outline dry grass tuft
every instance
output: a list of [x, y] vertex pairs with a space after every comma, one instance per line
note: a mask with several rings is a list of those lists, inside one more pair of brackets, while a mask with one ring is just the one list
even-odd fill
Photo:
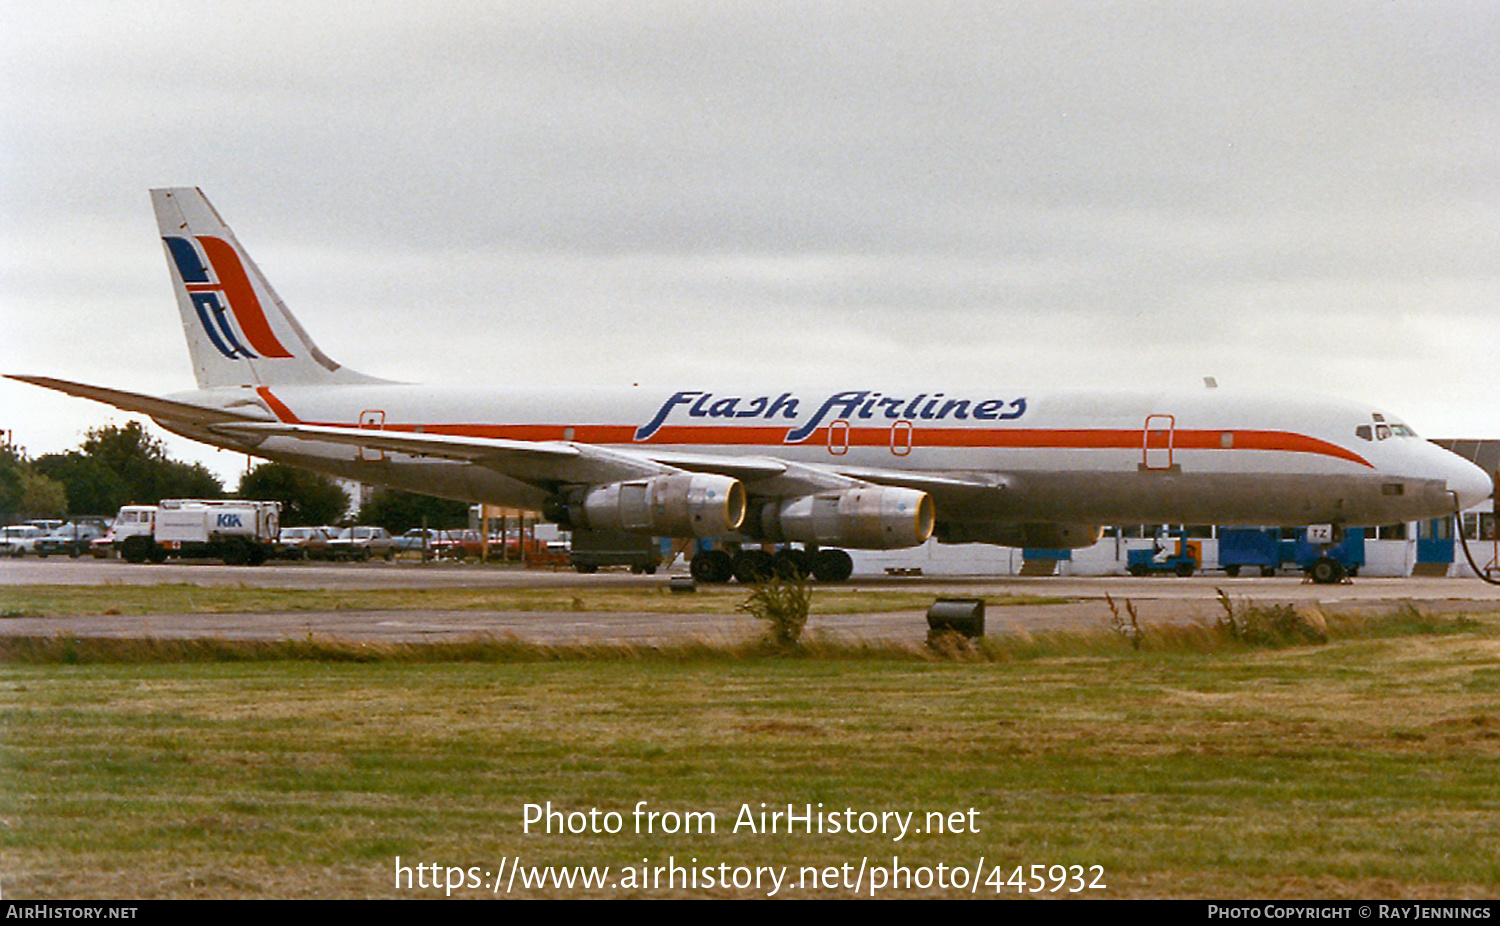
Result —
[[812, 585], [806, 577], [787, 577], [774, 574], [752, 586], [750, 597], [736, 606], [736, 610], [747, 613], [768, 624], [767, 640], [776, 646], [784, 648], [796, 647], [806, 625], [812, 601]]

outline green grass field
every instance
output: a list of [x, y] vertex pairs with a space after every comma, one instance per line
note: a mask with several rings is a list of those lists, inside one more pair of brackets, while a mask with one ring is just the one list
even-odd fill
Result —
[[[766, 648], [539, 648], [492, 640], [458, 656], [405, 647], [359, 654], [330, 641], [197, 655], [82, 640], [8, 641], [0, 653], [0, 876], [7, 898], [443, 896], [450, 876], [469, 884], [454, 896], [488, 896], [509, 866], [611, 866], [605, 887], [500, 885], [507, 896], [766, 896], [772, 870], [787, 869], [777, 897], [869, 895], [877, 870], [908, 869], [909, 886], [886, 886], [875, 896], [1019, 896], [1031, 896], [1033, 864], [1053, 897], [1496, 897], [1500, 883], [1500, 621], [1402, 614], [1384, 621], [1330, 622], [1331, 643], [1269, 648], [1162, 633], [1138, 650], [1109, 633], [999, 641], [945, 658], [914, 649], [826, 647], [790, 654]], [[909, 813], [919, 829], [932, 811], [964, 832], [761, 834], [733, 828], [743, 806], [755, 812], [780, 809]], [[618, 812], [620, 833], [522, 832], [528, 803], [562, 812]], [[664, 815], [715, 814], [715, 832], [638, 833], [632, 811], [640, 803]], [[748, 886], [703, 886], [739, 867]], [[683, 868], [676, 888], [666, 885], [668, 861]], [[811, 869], [838, 877], [809, 886]], [[397, 857], [413, 887], [397, 886]]]

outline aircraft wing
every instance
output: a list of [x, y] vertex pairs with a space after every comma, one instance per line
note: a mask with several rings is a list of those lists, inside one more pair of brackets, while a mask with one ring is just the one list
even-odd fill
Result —
[[928, 493], [944, 507], [970, 504], [982, 498], [993, 499], [994, 494], [1011, 488], [1011, 480], [1003, 474], [988, 472], [960, 472], [944, 473], [797, 463], [772, 457], [740, 457], [672, 452], [648, 453], [651, 459], [689, 471], [723, 474], [737, 478], [758, 495], [796, 495], [866, 486], [872, 484], [914, 489]]
[[946, 475], [865, 468], [839, 469], [767, 457], [740, 457], [667, 451], [654, 452], [648, 448], [619, 449], [558, 441], [526, 441], [276, 422], [235, 420], [210, 425], [210, 430], [243, 438], [289, 437], [476, 464], [534, 485], [552, 487], [562, 483], [604, 483], [686, 471], [717, 474], [739, 479], [755, 494], [788, 497], [878, 484], [917, 489], [953, 500], [1005, 488], [1004, 478], [989, 474]]
[[274, 422], [233, 421], [217, 424], [209, 429], [243, 438], [289, 437], [303, 440], [351, 445], [374, 450], [472, 463], [537, 486], [551, 487], [563, 483], [595, 483], [620, 481], [683, 471], [634, 453], [616, 451], [598, 446], [557, 441], [528, 441]]
[[917, 489], [936, 495], [1000, 491], [1010, 488], [1011, 480], [1003, 474], [991, 472], [964, 472], [938, 473], [918, 470], [910, 471], [868, 467], [856, 467], [797, 463], [772, 457], [730, 457], [717, 455], [646, 451], [651, 459], [689, 471], [715, 473], [733, 476], [752, 486], [779, 478], [800, 482], [809, 491], [846, 488], [867, 484], [884, 485]]
[[937, 499], [966, 497], [1009, 490], [1013, 482], [1006, 474], [994, 472], [935, 472], [916, 470], [909, 471], [854, 467], [838, 467], [837, 472], [847, 477], [870, 483], [916, 489], [928, 492]]

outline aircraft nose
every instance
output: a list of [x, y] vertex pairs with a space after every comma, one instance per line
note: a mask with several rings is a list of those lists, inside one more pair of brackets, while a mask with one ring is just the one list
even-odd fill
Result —
[[1495, 491], [1495, 484], [1490, 475], [1482, 469], [1466, 460], [1455, 456], [1452, 461], [1451, 470], [1446, 477], [1447, 488], [1458, 500], [1460, 510], [1465, 510], [1478, 504], [1491, 496]]

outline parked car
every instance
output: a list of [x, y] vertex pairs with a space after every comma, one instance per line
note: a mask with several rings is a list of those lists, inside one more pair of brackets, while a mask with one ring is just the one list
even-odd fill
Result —
[[18, 557], [34, 552], [36, 541], [46, 533], [42, 528], [29, 524], [8, 526], [0, 529], [0, 555]]
[[328, 527], [292, 527], [280, 529], [275, 554], [279, 558], [298, 560], [328, 558], [330, 541], [337, 533], [337, 529]]
[[106, 529], [100, 521], [81, 521], [64, 524], [35, 539], [34, 552], [43, 559], [50, 555], [67, 555], [76, 559], [91, 548], [92, 542], [105, 534]]
[[354, 526], [345, 529], [329, 541], [327, 549], [330, 557], [337, 560], [356, 560], [365, 561], [375, 556], [379, 556], [389, 560], [395, 555], [395, 541], [383, 527], [367, 526]]
[[436, 558], [461, 560], [471, 557], [477, 558], [481, 556], [484, 545], [481, 533], [476, 529], [442, 531], [432, 545], [433, 554]]
[[393, 539], [397, 552], [415, 551], [419, 552], [426, 548], [429, 552], [433, 551], [436, 543], [443, 532], [435, 529], [414, 528]]

